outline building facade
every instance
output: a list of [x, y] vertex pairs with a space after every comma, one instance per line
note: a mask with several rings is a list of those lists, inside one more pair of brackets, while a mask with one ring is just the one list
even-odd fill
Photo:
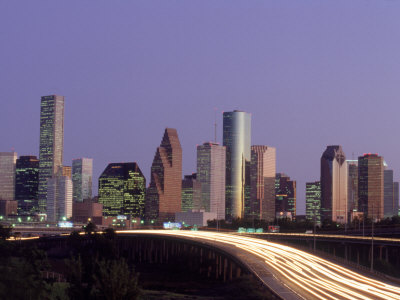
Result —
[[197, 175], [198, 174], [194, 173], [191, 175], [185, 175], [183, 180], [182, 181], [182, 205], [181, 209], [183, 213], [184, 212], [190, 211], [193, 209], [198, 209], [202, 206], [201, 199], [201, 184], [199, 180], [197, 179]]
[[321, 186], [320, 181], [315, 181], [317, 182], [310, 182], [306, 183], [306, 219], [311, 222], [314, 222], [319, 225], [321, 224], [321, 216], [320, 212], [321, 206]]
[[348, 193], [347, 197], [348, 199], [348, 208], [349, 212], [356, 211], [358, 211], [358, 160], [346, 160], [348, 171]]
[[36, 156], [22, 156], [16, 160], [15, 198], [18, 202], [18, 208], [19, 214], [28, 215], [33, 214], [39, 211], [38, 200], [38, 183], [39, 185], [38, 177], [39, 161]]
[[15, 200], [15, 174], [16, 168], [17, 152], [0, 152], [0, 200]]
[[273, 221], [275, 217], [275, 186], [276, 164], [276, 149], [272, 147], [255, 145], [256, 146], [251, 146], [251, 159], [250, 182], [251, 186], [250, 203], [250, 211], [247, 212], [247, 216], [254, 217], [268, 221]]
[[103, 172], [99, 178], [99, 201], [103, 206], [103, 214], [106, 216], [117, 216], [119, 215], [130, 216], [130, 218], [143, 218], [144, 214], [146, 190], [146, 180], [139, 167], [136, 162], [130, 162], [126, 163], [110, 163]]
[[47, 180], [58, 174], [62, 168], [63, 158], [64, 117], [64, 96], [51, 95], [41, 97], [40, 128], [39, 164], [39, 180], [38, 203], [40, 212], [46, 212], [47, 186]]
[[146, 218], [149, 220], [158, 220], [159, 222], [168, 221], [173, 221], [175, 217], [175, 212], [181, 212], [182, 178], [182, 150], [176, 129], [166, 128], [160, 145], [156, 151], [151, 168], [151, 181], [147, 190], [146, 201]]
[[73, 192], [73, 200], [76, 202], [83, 202], [84, 199], [88, 199], [92, 197], [92, 184], [93, 164], [93, 160], [90, 158], [80, 158], [72, 160], [72, 170]]
[[67, 176], [63, 176], [57, 175], [47, 180], [47, 203], [46, 210], [47, 216], [47, 221], [52, 222], [56, 222], [68, 219], [72, 217], [72, 180]]
[[341, 146], [337, 145], [327, 147], [321, 158], [321, 214], [322, 220], [332, 221], [343, 224], [348, 223], [348, 211], [349, 213], [347, 196], [348, 192], [348, 178], [346, 158]]
[[359, 180], [358, 185], [359, 203], [358, 205], [359, 211], [363, 212], [366, 216], [375, 220], [383, 219], [384, 213], [384, 170], [383, 157], [379, 156], [376, 154], [365, 154], [358, 158], [358, 164]]
[[290, 177], [283, 173], [277, 173], [275, 180], [275, 215], [279, 214], [283, 214], [290, 213], [294, 218], [296, 215], [296, 205], [297, 189], [297, 185], [295, 180], [290, 180]]
[[245, 210], [250, 206], [250, 174], [251, 152], [251, 114], [244, 112], [235, 110], [234, 112], [223, 112], [223, 144], [226, 148], [226, 215], [227, 219], [239, 218], [243, 218]]
[[207, 142], [202, 145], [197, 146], [197, 178], [201, 185], [201, 205], [193, 207], [195, 209], [203, 209], [207, 212], [212, 212], [217, 214], [218, 220], [225, 219], [225, 180], [226, 172], [225, 168], [226, 156], [226, 148], [216, 143]]
[[398, 214], [398, 198], [396, 203], [394, 186], [393, 175], [393, 170], [384, 170], [384, 218], [390, 218]]

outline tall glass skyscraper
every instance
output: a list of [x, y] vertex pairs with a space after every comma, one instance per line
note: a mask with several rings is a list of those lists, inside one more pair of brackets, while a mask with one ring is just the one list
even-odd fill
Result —
[[359, 198], [359, 203], [358, 205], [359, 211], [363, 212], [367, 217], [375, 219], [382, 219], [384, 215], [384, 168], [383, 157], [379, 156], [376, 154], [365, 154], [358, 158], [359, 176], [358, 190]]
[[146, 180], [137, 163], [128, 163], [112, 163], [108, 165], [99, 178], [99, 203], [103, 204], [103, 214], [106, 216], [111, 216], [124, 215], [136, 218], [143, 218], [144, 216], [146, 184]]
[[150, 220], [157, 220], [161, 222], [166, 221], [174, 221], [176, 212], [181, 212], [182, 166], [182, 150], [176, 129], [170, 128], [166, 128], [164, 134], [160, 147], [157, 148], [151, 168], [151, 181], [147, 190], [146, 201], [146, 218]]
[[250, 212], [245, 213], [246, 216], [254, 216], [255, 218], [262, 219], [269, 221], [273, 221], [275, 218], [275, 185], [276, 163], [276, 148], [267, 146], [255, 145], [251, 147], [251, 171], [250, 175], [251, 185]]
[[17, 152], [0, 152], [0, 199], [5, 200], [15, 200], [15, 172], [16, 168]]
[[234, 218], [244, 218], [245, 205], [249, 205], [250, 193], [250, 174], [251, 152], [251, 114], [236, 110], [232, 112], [223, 112], [223, 144], [226, 148], [226, 216], [228, 220]]
[[36, 156], [22, 156], [16, 160], [16, 169], [15, 192], [15, 198], [18, 202], [18, 208], [19, 214], [32, 214], [39, 211], [38, 202], [38, 175], [39, 161]]
[[63, 157], [64, 116], [64, 96], [51, 95], [41, 97], [40, 129], [39, 167], [39, 194], [38, 192], [39, 208], [40, 212], [46, 212], [47, 180], [59, 172], [62, 167]]
[[321, 216], [322, 220], [330, 220], [342, 224], [347, 223], [348, 215], [348, 202], [347, 198], [348, 190], [348, 178], [346, 158], [341, 146], [337, 145], [327, 147], [321, 158]]
[[80, 158], [72, 160], [72, 171], [73, 193], [73, 198], [74, 202], [83, 202], [83, 200], [87, 199], [92, 197], [92, 181], [93, 163], [93, 159], [89, 158]]
[[226, 148], [216, 143], [211, 142], [207, 142], [202, 145], [197, 146], [197, 178], [201, 184], [201, 206], [208, 212], [213, 212], [217, 214], [217, 220], [225, 219], [225, 176]]

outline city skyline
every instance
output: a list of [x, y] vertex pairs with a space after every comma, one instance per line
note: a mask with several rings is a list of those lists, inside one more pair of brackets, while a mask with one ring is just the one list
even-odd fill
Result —
[[[400, 160], [397, 156], [400, 143], [384, 134], [400, 126], [398, 118], [399, 70], [393, 62], [400, 61], [400, 44], [396, 42], [400, 4], [394, 1], [369, 2], [361, 1], [326, 3], [311, 1], [307, 4], [289, 3], [235, 3], [228, 6], [209, 2], [202, 4], [185, 3], [180, 5], [162, 4], [156, 8], [147, 3], [122, 6], [107, 4], [77, 10], [76, 6], [65, 4], [61, 9], [55, 4], [40, 6], [28, 2], [1, 4], [1, 25], [8, 30], [8, 41], [1, 50], [1, 62], [7, 72], [0, 74], [2, 107], [0, 151], [7, 152], [13, 149], [20, 155], [39, 155], [39, 113], [38, 100], [42, 95], [57, 94], [65, 96], [65, 123], [64, 164], [69, 165], [74, 157], [92, 157], [94, 162], [93, 178], [95, 195], [99, 176], [109, 162], [138, 161], [148, 182], [153, 150], [158, 144], [159, 134], [166, 126], [178, 129], [183, 150], [183, 174], [190, 174], [196, 171], [196, 145], [214, 139], [214, 108], [217, 108], [217, 141], [222, 145], [222, 111], [243, 110], [252, 114], [252, 144], [269, 145], [277, 148], [277, 172], [288, 173], [296, 182], [299, 214], [305, 213], [305, 183], [319, 180], [319, 157], [326, 145], [341, 144], [346, 151], [347, 159], [356, 158], [364, 152], [380, 153], [394, 171], [394, 180], [399, 181]], [[15, 22], [15, 14], [22, 14], [22, 22]], [[74, 15], [74, 22], [59, 22], [70, 17]], [[377, 104], [381, 105], [382, 114], [376, 114]]]

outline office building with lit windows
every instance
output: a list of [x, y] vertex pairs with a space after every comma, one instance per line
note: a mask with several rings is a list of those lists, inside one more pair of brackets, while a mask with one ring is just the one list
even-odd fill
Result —
[[16, 168], [17, 152], [0, 152], [0, 200], [15, 200], [15, 174]]
[[277, 173], [275, 180], [275, 215], [282, 214], [286, 215], [289, 212], [294, 219], [296, 215], [296, 206], [297, 188], [297, 184], [295, 180], [290, 180], [290, 177], [283, 173]]
[[130, 218], [143, 218], [144, 216], [146, 185], [146, 180], [137, 163], [133, 162], [126, 163], [110, 163], [103, 172], [99, 178], [99, 197], [98, 202], [103, 205], [103, 216], [117, 216], [119, 215], [130, 216]]
[[276, 164], [276, 150], [274, 147], [254, 145], [255, 146], [251, 146], [251, 160], [250, 181], [251, 185], [250, 204], [250, 211], [245, 214], [249, 217], [254, 217], [268, 221], [273, 221], [275, 217], [275, 186]]
[[358, 209], [362, 212], [369, 218], [376, 220], [382, 219], [384, 215], [384, 165], [383, 158], [377, 154], [369, 154], [371, 153], [358, 157], [359, 177], [358, 188], [359, 200]]
[[201, 206], [201, 184], [199, 180], [197, 179], [197, 175], [198, 174], [194, 173], [191, 175], [185, 175], [183, 180], [182, 181], [182, 205], [181, 209], [183, 213], [184, 212], [190, 211], [193, 209], [199, 209], [197, 208]]
[[160, 145], [156, 151], [151, 168], [151, 179], [150, 184], [147, 190], [146, 199], [146, 218], [149, 220], [158, 220], [159, 222], [170, 221], [174, 221], [175, 217], [175, 212], [181, 212], [182, 181], [182, 150], [176, 129], [170, 128], [166, 128]]
[[18, 202], [18, 208], [19, 214], [28, 215], [33, 214], [39, 211], [38, 202], [38, 175], [39, 161], [36, 156], [21, 156], [16, 160], [15, 198]]
[[310, 182], [306, 183], [306, 219], [311, 222], [315, 222], [318, 225], [322, 224], [321, 223], [321, 217], [320, 213], [321, 203], [321, 186], [319, 181], [315, 181], [317, 182]]
[[235, 218], [243, 218], [245, 211], [249, 209], [250, 203], [250, 175], [251, 153], [251, 114], [241, 111], [235, 110], [234, 112], [223, 112], [223, 144], [226, 148], [226, 216], [228, 220]]
[[80, 158], [72, 160], [72, 170], [73, 192], [73, 200], [76, 202], [83, 202], [83, 200], [88, 199], [92, 197], [92, 183], [93, 163], [93, 159], [89, 158]]
[[197, 146], [197, 178], [201, 185], [201, 202], [199, 206], [195, 206], [194, 209], [204, 209], [205, 212], [212, 212], [216, 214], [218, 220], [225, 219], [225, 178], [226, 172], [225, 168], [226, 156], [226, 149], [225, 147], [213, 142], [207, 142]]
[[348, 205], [348, 176], [346, 158], [341, 146], [337, 145], [327, 146], [321, 157], [321, 171], [320, 175], [321, 189], [321, 215], [322, 221], [326, 220], [344, 224], [348, 222], [348, 214], [349, 210]]
[[46, 212], [47, 186], [47, 180], [59, 173], [62, 168], [63, 158], [64, 117], [64, 96], [51, 95], [41, 97], [40, 124], [40, 134], [39, 157], [39, 179], [38, 202], [40, 212]]

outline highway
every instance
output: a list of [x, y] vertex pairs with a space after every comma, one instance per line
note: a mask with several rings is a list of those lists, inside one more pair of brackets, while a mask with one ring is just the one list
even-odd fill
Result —
[[125, 231], [118, 231], [119, 234], [149, 234], [166, 235], [197, 240], [215, 244], [216, 247], [230, 246], [245, 251], [248, 255], [257, 257], [260, 264], [264, 264], [279, 281], [288, 288], [300, 298], [307, 299], [382, 299], [400, 299], [400, 287], [392, 285], [370, 278], [308, 253], [294, 248], [243, 235], [221, 233], [215, 232], [163, 230], [127, 230]]

